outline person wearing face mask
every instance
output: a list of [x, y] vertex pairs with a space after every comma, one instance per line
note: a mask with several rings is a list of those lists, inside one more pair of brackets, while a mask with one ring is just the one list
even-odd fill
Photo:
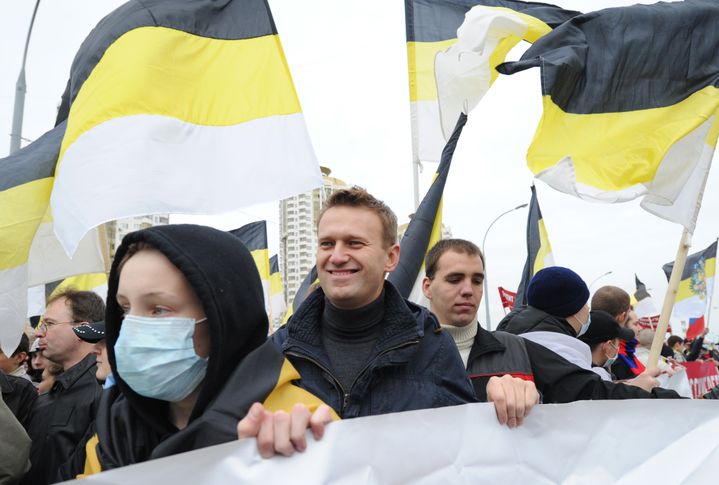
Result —
[[602, 377], [603, 380], [610, 381], [615, 380], [609, 370], [618, 357], [620, 341], [626, 341], [631, 340], [634, 336], [633, 332], [625, 327], [621, 327], [612, 315], [604, 311], [598, 310], [590, 312], [592, 324], [587, 332], [578, 338], [589, 346], [591, 351], [592, 370]]
[[586, 333], [590, 326], [591, 320], [588, 305], [589, 291], [585, 283], [578, 274], [567, 268], [556, 266], [542, 269], [535, 274], [527, 287], [527, 298], [528, 306], [513, 310], [500, 323], [497, 330], [520, 335], [526, 339], [541, 345], [559, 355], [568, 361], [584, 368], [590, 368], [589, 349], [587, 345], [577, 338]]
[[[559, 379], [570, 374], [569, 369], [578, 367], [588, 371], [594, 369], [591, 348], [581, 339], [585, 335], [592, 335], [593, 316], [603, 321], [606, 317], [590, 311], [586, 304], [589, 299], [589, 291], [583, 280], [571, 269], [560, 267], [548, 267], [537, 272], [528, 285], [527, 296], [528, 306], [513, 310], [499, 323], [498, 330], [519, 335], [527, 341], [527, 346], [539, 356], [535, 359], [541, 366], [541, 372], [552, 377], [553, 382], [558, 383], [560, 388], [566, 389], [574, 384], [584, 391], [589, 388], [588, 381], [579, 381], [560, 383]], [[676, 392], [658, 387], [658, 369], [632, 380], [616, 384], [605, 380], [605, 386], [595, 386], [606, 391], [590, 395], [587, 399], [679, 398]], [[550, 394], [546, 402], [568, 402]], [[559, 396], [565, 396], [565, 392], [551, 391]], [[541, 373], [535, 369], [535, 378]], [[623, 332], [623, 336], [629, 336], [629, 332]]]
[[261, 282], [252, 256], [237, 238], [230, 234], [207, 227], [191, 225], [170, 225], [149, 228], [126, 235], [116, 253], [109, 277], [105, 331], [107, 355], [116, 384], [104, 391], [95, 425], [96, 434], [86, 444], [83, 475], [153, 459], [155, 450], [169, 437], [177, 437], [191, 423], [202, 415], [243, 358], [266, 340], [268, 329]]

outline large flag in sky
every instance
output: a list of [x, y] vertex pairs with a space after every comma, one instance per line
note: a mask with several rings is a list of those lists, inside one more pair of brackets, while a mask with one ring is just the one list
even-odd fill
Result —
[[541, 38], [529, 48], [519, 61], [506, 63], [498, 67], [499, 72], [510, 74], [533, 67], [540, 67], [544, 112], [527, 155], [528, 166], [536, 176], [557, 190], [588, 200], [607, 202], [622, 202], [643, 196], [642, 207], [655, 215], [683, 225], [692, 233], [719, 131], [719, 66], [716, 56], [719, 51], [719, 3], [712, 0], [690, 0], [684, 2], [664, 3], [607, 9], [575, 17]]
[[[700, 321], [698, 319], [706, 314], [713, 291], [714, 278], [716, 268], [717, 240], [708, 247], [702, 251], [692, 254], [687, 257], [673, 308], [673, 317], [678, 320], [687, 321], [690, 325], [687, 335], [689, 339], [689, 329], [695, 334], [699, 327], [704, 325], [704, 320]], [[662, 268], [669, 280], [672, 271], [674, 266], [674, 262], [666, 263]], [[692, 325], [696, 325], [698, 328], [692, 329]], [[702, 333], [703, 328], [697, 332]]]
[[520, 282], [514, 302], [514, 307], [517, 308], [527, 304], [527, 300], [526, 293], [529, 283], [534, 275], [540, 270], [546, 267], [554, 266], [554, 262], [552, 250], [537, 198], [536, 189], [532, 184], [531, 191], [532, 193], [528, 212], [527, 227], [527, 259], [524, 266]]
[[[26, 147], [0, 161], [0, 346], [8, 356], [17, 347], [28, 313], [28, 287], [33, 287], [79, 273], [105, 271], [105, 266], [99, 231], [93, 229], [82, 241], [73, 259], [67, 257], [53, 233], [53, 222], [49, 212], [49, 202], [54, 180], [53, 173], [65, 127], [62, 123]], [[36, 303], [32, 312], [43, 311]]]
[[243, 226], [230, 232], [240, 239], [240, 240], [250, 252], [257, 268], [263, 288], [266, 313], [271, 316], [271, 302], [270, 297], [271, 275], [270, 262], [268, 252], [268, 243], [266, 221], [263, 220], [250, 223]]
[[104, 18], [86, 38], [75, 57], [60, 116], [67, 112], [67, 129], [64, 133], [51, 200], [56, 232], [66, 251], [72, 255], [80, 238], [91, 228], [106, 221], [140, 214], [163, 213], [215, 214], [249, 204], [278, 199], [321, 186], [321, 176], [281, 44], [266, 0], [196, 0], [189, 2], [162, 0], [136, 0], [126, 3]]
[[398, 290], [403, 297], [415, 302], [424, 302], [425, 298], [422, 292], [422, 281], [424, 277], [424, 262], [427, 251], [442, 238], [442, 201], [443, 193], [455, 148], [467, 120], [467, 115], [461, 114], [456, 124], [454, 132], [447, 143], [442, 154], [442, 159], [438, 167], [433, 181], [411, 220], [400, 243], [400, 260], [396, 269], [388, 275], [388, 279]]
[[[415, 161], [439, 161], [444, 146], [453, 130], [460, 111], [466, 114], [468, 110], [457, 109], [465, 92], [462, 88], [478, 89], [487, 87], [498, 76], [493, 67], [502, 62], [511, 48], [523, 38], [531, 42], [537, 38], [578, 13], [564, 10], [556, 6], [538, 3], [507, 0], [405, 0], [405, 12], [411, 111], [413, 157]], [[473, 22], [482, 30], [479, 34], [465, 39], [463, 48], [444, 58], [444, 67], [452, 70], [440, 79], [435, 80], [435, 56], [457, 42], [458, 29], [465, 20], [465, 15], [475, 6], [482, 6], [482, 20]], [[456, 96], [442, 106], [442, 121], [444, 133], [440, 124], [440, 111], [438, 103], [437, 80], [443, 88]], [[486, 52], [482, 62], [477, 63], [477, 57], [466, 52], [474, 49]], [[464, 58], [461, 62], [453, 63], [460, 55]], [[478, 102], [480, 97], [473, 96], [473, 103]]]
[[284, 316], [287, 310], [287, 308], [281, 274], [279, 269], [278, 256], [274, 255], [269, 259], [270, 269], [270, 291], [271, 325], [272, 323], [272, 319]]

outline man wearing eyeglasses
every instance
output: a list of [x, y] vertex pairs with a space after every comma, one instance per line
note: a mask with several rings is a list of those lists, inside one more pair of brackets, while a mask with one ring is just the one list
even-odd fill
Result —
[[102, 389], [95, 377], [96, 371], [95, 357], [92, 353], [94, 346], [78, 338], [72, 328], [91, 322], [103, 320], [105, 307], [101, 298], [93, 292], [68, 289], [54, 296], [48, 301], [42, 321], [37, 330], [39, 349], [47, 359], [62, 366], [64, 372], [58, 376], [50, 391], [39, 396], [34, 407], [28, 432], [32, 440], [31, 457], [32, 468], [23, 479], [23, 483], [45, 484], [54, 482], [59, 467], [68, 460], [95, 418], [97, 406]]

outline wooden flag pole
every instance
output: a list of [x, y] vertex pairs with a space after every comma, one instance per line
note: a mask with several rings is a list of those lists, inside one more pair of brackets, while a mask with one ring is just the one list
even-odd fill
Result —
[[685, 265], [691, 243], [691, 233], [685, 228], [684, 228], [676, 256], [665, 297], [660, 317], [653, 340], [648, 362], [647, 368], [652, 369], [657, 367], [666, 332], [676, 297], [678, 288]]
[[105, 269], [106, 276], [107, 274], [108, 276], [111, 268], [112, 261], [110, 257], [110, 252], [107, 229], [107, 224], [100, 224], [98, 228], [99, 241], [101, 246], [102, 257]]
[[[710, 325], [711, 309], [712, 307], [714, 291], [716, 284], [717, 279], [715, 274], [714, 278], [714, 282], [712, 286], [711, 292], [708, 295], [708, 302], [705, 323], [705, 328], [709, 329]], [[719, 243], [719, 238], [717, 238], [717, 243]], [[715, 272], [716, 273], [716, 269]]]

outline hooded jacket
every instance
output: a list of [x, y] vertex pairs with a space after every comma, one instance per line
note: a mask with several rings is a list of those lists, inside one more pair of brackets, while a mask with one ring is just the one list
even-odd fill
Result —
[[169, 407], [167, 402], [141, 396], [131, 389], [118, 371], [114, 347], [119, 337], [124, 312], [116, 300], [119, 280], [118, 266], [132, 243], [145, 242], [162, 252], [183, 274], [197, 295], [203, 307], [210, 330], [210, 349], [206, 375], [201, 385], [199, 396], [189, 419], [190, 424], [203, 414], [211, 401], [219, 394], [229, 377], [244, 357], [266, 340], [268, 325], [261, 282], [253, 259], [249, 252], [235, 236], [209, 227], [190, 225], [170, 225], [149, 228], [126, 235], [116, 253], [109, 276], [106, 318], [106, 339], [109, 361], [117, 384], [103, 394], [96, 424], [99, 443], [95, 449], [102, 469], [110, 469], [152, 459], [155, 448], [167, 438], [182, 433], [169, 421]]
[[534, 307], [530, 306], [515, 309], [505, 316], [499, 324], [497, 330], [519, 335], [530, 332], [546, 331], [564, 334], [570, 337], [576, 337], [576, 332], [566, 319], [552, 315]]
[[[564, 403], [579, 400], [663, 398], [681, 398], [676, 392], [656, 387], [649, 393], [637, 387], [605, 381], [597, 374], [591, 370], [591, 353], [588, 346], [576, 338], [576, 332], [564, 318], [554, 316], [533, 307], [529, 306], [511, 311], [500, 323], [497, 329], [525, 337], [525, 346], [530, 360], [535, 383], [544, 403]], [[551, 338], [538, 339], [539, 343], [532, 338], [533, 334], [547, 336]], [[577, 363], [582, 360], [586, 361], [586, 366]], [[586, 351], [584, 358], [579, 355], [582, 351]]]

